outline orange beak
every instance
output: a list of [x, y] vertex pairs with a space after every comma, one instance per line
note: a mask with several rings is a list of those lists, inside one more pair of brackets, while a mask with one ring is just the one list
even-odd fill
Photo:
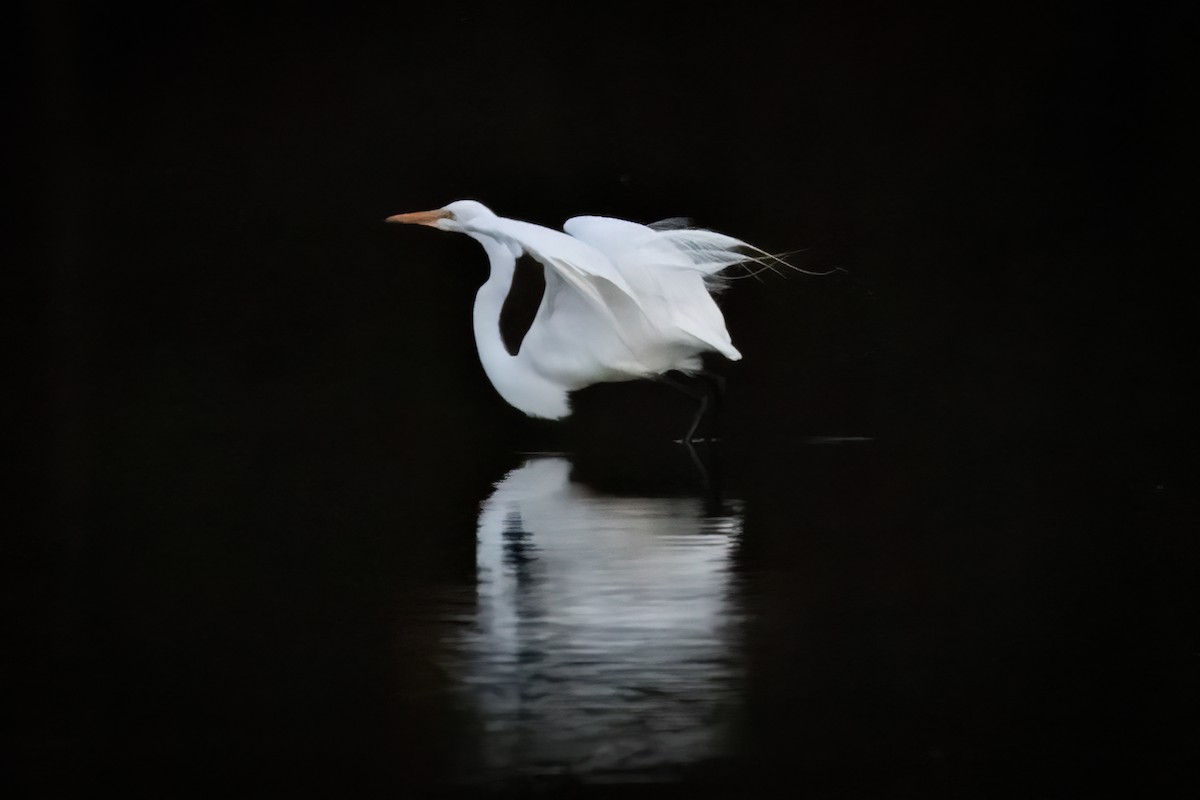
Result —
[[417, 224], [429, 226], [436, 226], [437, 220], [448, 218], [453, 218], [452, 212], [440, 209], [438, 210], [406, 213], [394, 215], [386, 218], [385, 222], [392, 223]]

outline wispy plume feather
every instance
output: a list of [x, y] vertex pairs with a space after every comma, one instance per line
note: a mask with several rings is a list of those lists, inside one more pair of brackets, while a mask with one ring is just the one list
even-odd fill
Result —
[[[734, 237], [708, 230], [689, 227], [670, 227], [658, 229], [640, 245], [649, 248], [668, 248], [687, 257], [689, 264], [682, 266], [701, 272], [710, 291], [719, 292], [726, 288], [732, 280], [752, 277], [757, 278], [767, 271], [781, 275], [788, 271], [820, 276], [843, 270], [837, 268], [824, 272], [815, 272], [803, 269], [785, 260], [797, 251], [779, 254], [773, 254]], [[740, 274], [732, 270], [736, 267], [742, 268]], [[681, 217], [663, 222], [681, 221]]]

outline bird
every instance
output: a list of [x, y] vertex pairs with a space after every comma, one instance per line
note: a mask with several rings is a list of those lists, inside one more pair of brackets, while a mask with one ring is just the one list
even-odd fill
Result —
[[[501, 398], [530, 417], [559, 420], [571, 415], [570, 393], [594, 384], [649, 379], [668, 383], [698, 400], [697, 410], [683, 441], [692, 442], [714, 391], [718, 402], [724, 388], [724, 379], [704, 369], [701, 355], [712, 352], [736, 362], [743, 356], [734, 345], [714, 296], [729, 283], [728, 268], [750, 262], [769, 268], [788, 262], [732, 236], [688, 226], [676, 219], [650, 226], [606, 216], [577, 216], [565, 221], [562, 231], [499, 215], [477, 200], [457, 200], [439, 209], [391, 215], [385, 222], [419, 225], [467, 235], [481, 244], [490, 262], [490, 275], [476, 294], [473, 316], [474, 338], [483, 369]], [[535, 317], [514, 353], [501, 336], [501, 314], [512, 287], [518, 258], [530, 256], [543, 266], [545, 287]], [[707, 379], [709, 388], [701, 393], [668, 375], [673, 372]]]

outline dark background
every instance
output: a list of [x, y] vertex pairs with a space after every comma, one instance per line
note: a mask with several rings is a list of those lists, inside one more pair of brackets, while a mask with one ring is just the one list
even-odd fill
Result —
[[[451, 3], [270, 3], [253, 5], [30, 3], [16, 55], [24, 79], [9, 99], [28, 190], [13, 217], [30, 241], [10, 266], [38, 282], [11, 327], [36, 391], [5, 402], [37, 442], [13, 473], [33, 484], [31, 513], [5, 547], [23, 699], [5, 744], [36, 794], [91, 793], [101, 783], [140, 791], [389, 788], [446, 777], [460, 733], [439, 704], [425, 655], [437, 631], [419, 614], [431, 588], [470, 580], [476, 505], [522, 450], [572, 448], [602, 482], [669, 481], [639, 449], [680, 432], [688, 403], [653, 385], [599, 386], [579, 394], [574, 418], [562, 427], [526, 420], [495, 396], [476, 360], [469, 319], [487, 261], [471, 240], [382, 224], [383, 216], [476, 197], [502, 214], [554, 226], [581, 212], [648, 221], [679, 214], [836, 275], [736, 282], [722, 302], [743, 362], [717, 367], [728, 376], [726, 479], [748, 506], [745, 574], [776, 564], [790, 577], [755, 582], [762, 621], [752, 642], [747, 757], [733, 772], [746, 781], [777, 775], [831, 796], [944, 789], [950, 796], [1052, 796], [1117, 778], [1163, 785], [1194, 767], [1196, 630], [1183, 611], [1194, 549], [1187, 526], [1196, 439], [1181, 388], [1196, 377], [1183, 323], [1191, 314], [1183, 179], [1184, 7], [1048, 3], [914, 9], [857, 4], [802, 4], [785, 14], [736, 6], [559, 9], [549, 13]], [[871, 436], [861, 449], [813, 448], [820, 436]]]

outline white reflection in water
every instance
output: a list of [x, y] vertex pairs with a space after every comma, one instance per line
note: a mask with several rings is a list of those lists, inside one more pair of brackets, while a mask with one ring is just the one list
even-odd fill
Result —
[[561, 457], [537, 457], [507, 475], [483, 505], [478, 525], [476, 625], [460, 646], [462, 683], [483, 724], [482, 757], [486, 770], [511, 772], [567, 772], [579, 775], [684, 765], [720, 755], [726, 750], [738, 671], [735, 642], [737, 619], [730, 590], [730, 558], [742, 525], [740, 513], [709, 517], [700, 498], [610, 496], [570, 481], [570, 461]]

